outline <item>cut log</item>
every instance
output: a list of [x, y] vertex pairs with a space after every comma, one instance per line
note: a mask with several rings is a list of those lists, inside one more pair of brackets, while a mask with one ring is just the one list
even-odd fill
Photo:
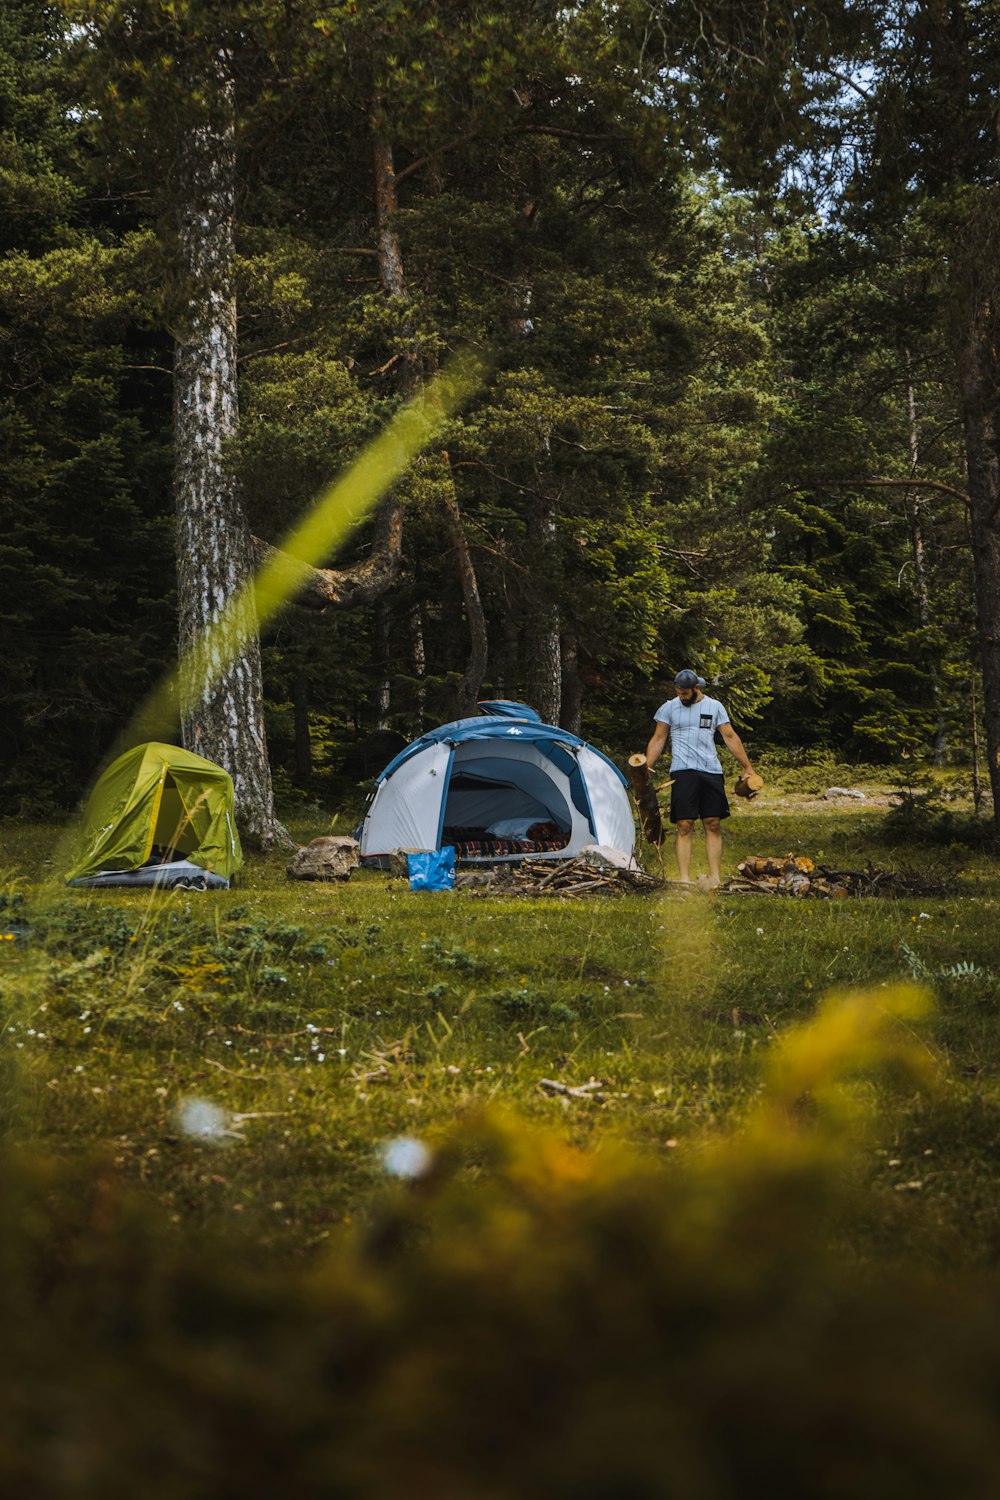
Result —
[[758, 893], [839, 900], [849, 897], [888, 897], [946, 895], [952, 891], [952, 881], [940, 871], [907, 869], [896, 871], [878, 869], [871, 864], [863, 871], [846, 871], [815, 864], [808, 857], [781, 857], [750, 856], [739, 865], [739, 874], [722, 887], [728, 894]]
[[778, 878], [795, 873], [812, 874], [816, 867], [812, 860], [805, 856], [795, 857], [790, 854], [780, 857], [748, 856], [738, 867], [741, 872], [750, 878], [765, 877], [774, 877]]
[[639, 812], [644, 835], [648, 842], [657, 847], [661, 846], [664, 840], [664, 833], [656, 791], [653, 785], [645, 754], [640, 753], [631, 755], [628, 761], [630, 782]]

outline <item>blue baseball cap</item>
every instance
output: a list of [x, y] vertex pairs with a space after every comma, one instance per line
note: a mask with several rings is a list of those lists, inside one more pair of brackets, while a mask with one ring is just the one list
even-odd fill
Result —
[[704, 685], [703, 679], [699, 678], [698, 674], [691, 669], [683, 669], [675, 675], [674, 683], [677, 688], [684, 689], [692, 689]]

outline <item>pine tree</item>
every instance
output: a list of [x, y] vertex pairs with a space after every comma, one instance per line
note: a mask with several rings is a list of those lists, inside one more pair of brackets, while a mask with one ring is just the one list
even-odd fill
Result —
[[0, 537], [0, 593], [5, 646], [0, 665], [2, 804], [5, 811], [51, 811], [80, 797], [100, 760], [117, 747], [119, 729], [165, 666], [170, 637], [169, 532], [163, 397], [169, 388], [160, 343], [149, 327], [144, 286], [155, 278], [155, 262], [134, 200], [126, 200], [99, 176], [63, 66], [65, 38], [53, 9], [25, 0], [7, 6], [0, 21], [0, 172], [5, 204], [0, 272], [0, 314], [4, 376], [0, 413], [3, 533]]
[[237, 338], [235, 289], [236, 87], [237, 56], [264, 25], [268, 8], [208, 11], [194, 0], [166, 8], [151, 0], [84, 0], [76, 7], [81, 73], [88, 81], [100, 115], [103, 137], [122, 163], [132, 165], [157, 210], [157, 228], [170, 265], [171, 287], [166, 314], [174, 332], [173, 407], [173, 464], [176, 517], [181, 729], [184, 745], [225, 766], [233, 777], [240, 820], [245, 832], [264, 845], [288, 839], [276, 819], [266, 743], [259, 640], [246, 586], [253, 574], [255, 558], [231, 454], [238, 433]]

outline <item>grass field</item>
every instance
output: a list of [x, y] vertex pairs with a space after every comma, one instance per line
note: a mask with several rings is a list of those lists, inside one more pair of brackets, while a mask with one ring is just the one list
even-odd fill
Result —
[[[810, 854], [837, 866], [935, 866], [945, 894], [918, 900], [805, 900], [696, 891], [570, 899], [411, 893], [405, 882], [367, 871], [338, 886], [288, 882], [282, 859], [251, 859], [239, 889], [220, 893], [69, 893], [61, 883], [66, 831], [10, 824], [0, 830], [0, 1116], [0, 1493], [52, 1500], [273, 1500], [399, 1500], [739, 1500], [756, 1493], [806, 1500], [992, 1500], [999, 1466], [1000, 1296], [996, 1155], [1000, 1121], [998, 874], [992, 858], [953, 846], [890, 843], [884, 787], [861, 803], [824, 803], [801, 775], [731, 818], [725, 866], [749, 852]], [[319, 814], [293, 828], [302, 842], [326, 830]]]
[[[864, 1084], [881, 1124], [862, 1149], [864, 1198], [853, 1242], [856, 1250], [891, 1243], [919, 1262], [991, 1267], [998, 1255], [996, 1141], [1000, 1124], [1000, 956], [996, 936], [1000, 873], [990, 856], [884, 842], [885, 799], [877, 789], [866, 803], [827, 803], [800, 792], [773, 793], [736, 812], [726, 828], [726, 870], [747, 853], [806, 853], [842, 866], [935, 864], [950, 887], [946, 898], [827, 902], [686, 892], [567, 901], [466, 894], [412, 894], [404, 882], [366, 871], [337, 886], [289, 882], [281, 859], [252, 859], [238, 889], [220, 894], [69, 893], [59, 886], [57, 830], [8, 823], [0, 832], [6, 931], [0, 950], [4, 1038], [3, 1111], [9, 1137], [66, 1158], [105, 1155], [120, 1178], [142, 1184], [180, 1230], [226, 1222], [247, 1225], [264, 1256], [302, 1258], [369, 1213], [398, 1157], [386, 1145], [403, 1136], [434, 1150], [462, 1118], [487, 1107], [542, 1126], [593, 1154], [627, 1145], [646, 1159], [680, 1163], [741, 1120], [761, 1089], [761, 1064], [792, 1025], [810, 1019], [827, 993], [914, 978], [934, 993], [935, 1011], [925, 1023], [899, 1023], [926, 1057], [934, 1081], [925, 1089], [886, 1080]], [[572, 1086], [600, 1081], [593, 1099], [546, 1094], [542, 1078]], [[326, 829], [315, 822], [292, 830], [303, 841]]]

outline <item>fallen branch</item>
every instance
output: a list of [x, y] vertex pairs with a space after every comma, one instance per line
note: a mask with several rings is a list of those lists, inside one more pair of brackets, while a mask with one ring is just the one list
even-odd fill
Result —
[[514, 870], [511, 880], [504, 888], [505, 892], [517, 896], [534, 896], [555, 895], [574, 898], [590, 895], [630, 892], [649, 892], [661, 890], [665, 882], [640, 870], [608, 867], [599, 868], [584, 854], [575, 859], [558, 861], [524, 860]]
[[605, 1102], [607, 1096], [601, 1091], [609, 1086], [607, 1080], [596, 1080], [592, 1076], [588, 1083], [576, 1086], [566, 1085], [558, 1081], [544, 1078], [538, 1081], [538, 1087], [544, 1092], [548, 1094], [578, 1099], [592, 1100], [596, 1102]]
[[203, 1057], [202, 1062], [230, 1076], [247, 1081], [267, 1081], [269, 1075], [254, 1073], [244, 1070], [234, 1070], [211, 1058]]
[[350, 569], [319, 568], [279, 550], [257, 537], [251, 538], [257, 568], [275, 566], [281, 585], [291, 601], [303, 607], [323, 611], [329, 608], [352, 609], [375, 601], [383, 596], [397, 579], [402, 565], [403, 514], [401, 505], [392, 496], [380, 506], [376, 527], [376, 538], [372, 556]]

